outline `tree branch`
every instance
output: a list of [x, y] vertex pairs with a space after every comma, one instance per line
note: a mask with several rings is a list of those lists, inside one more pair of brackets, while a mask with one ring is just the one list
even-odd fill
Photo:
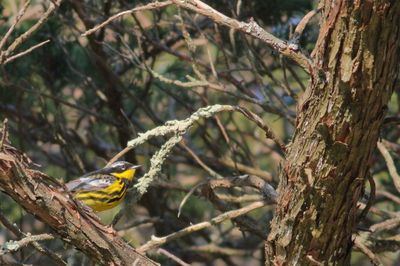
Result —
[[117, 236], [115, 231], [100, 223], [94, 214], [83, 211], [79, 205], [74, 201], [49, 177], [44, 174], [29, 168], [30, 162], [29, 158], [13, 147], [4, 142], [3, 149], [0, 153], [0, 189], [12, 198], [28, 212], [32, 214], [52, 228], [64, 241], [71, 244], [95, 260], [100, 264], [105, 265], [146, 265], [156, 265], [155, 262], [139, 254], [121, 238]]
[[229, 211], [215, 217], [209, 221], [198, 223], [187, 227], [177, 232], [175, 232], [163, 237], [157, 237], [153, 236], [151, 240], [137, 249], [140, 252], [144, 252], [162, 245], [168, 242], [184, 236], [189, 234], [212, 226], [223, 222], [229, 219], [235, 218], [245, 214], [255, 209], [261, 208], [267, 204], [266, 202], [262, 201], [258, 201], [236, 210]]
[[377, 145], [378, 148], [383, 157], [386, 162], [389, 172], [392, 178], [394, 184], [398, 192], [400, 192], [400, 176], [397, 172], [396, 167], [394, 163], [394, 161], [389, 152], [382, 142], [378, 142]]
[[[5, 63], [11, 54], [13, 54], [15, 50], [34, 34], [34, 33], [38, 31], [41, 27], [55, 11], [61, 4], [62, 0], [54, 0], [56, 1], [51, 1], [50, 6], [37, 22], [24, 33], [14, 40], [10, 46], [4, 51], [0, 51], [0, 65]], [[28, 1], [23, 8], [17, 18], [15, 24], [10, 29], [10, 35], [13, 30], [16, 24], [25, 12], [28, 5], [30, 1]], [[40, 47], [36, 45], [24, 52], [28, 53], [33, 50]], [[46, 43], [44, 41], [40, 46]], [[14, 59], [18, 58], [19, 57], [14, 57]], [[2, 42], [1, 45], [5, 45]], [[25, 54], [19, 54], [21, 56]], [[4, 36], [7, 37], [9, 36]]]
[[188, 0], [184, 1], [178, 0], [172, 0], [173, 3], [186, 9], [188, 9], [205, 16], [217, 23], [242, 32], [262, 41], [281, 54], [291, 59], [303, 68], [308, 73], [312, 73], [312, 61], [300, 51], [297, 45], [293, 46], [269, 33], [261, 27], [253, 20], [248, 23], [238, 21], [238, 20], [230, 18], [219, 12], [203, 2], [198, 0]]

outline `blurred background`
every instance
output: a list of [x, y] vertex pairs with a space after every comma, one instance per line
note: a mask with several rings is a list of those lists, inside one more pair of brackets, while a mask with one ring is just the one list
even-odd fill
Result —
[[[37, 168], [64, 183], [87, 172], [101, 167], [140, 133], [164, 124], [168, 120], [185, 119], [199, 108], [214, 104], [240, 105], [247, 108], [260, 116], [285, 143], [289, 142], [293, 132], [296, 114], [296, 105], [307, 86], [308, 76], [303, 70], [270, 49], [263, 43], [244, 34], [216, 24], [202, 16], [173, 6], [125, 15], [87, 37], [81, 34], [116, 13], [149, 3], [149, 1], [71, 0], [62, 2], [60, 7], [34, 35], [20, 47], [19, 52], [48, 39], [50, 43], [0, 68], [0, 120], [8, 119], [11, 144], [30, 156]], [[138, 203], [131, 204], [129, 194], [124, 204], [115, 209], [98, 214], [105, 223], [110, 223], [121, 209], [122, 217], [115, 227], [130, 244], [137, 247], [149, 240], [151, 235], [163, 236], [198, 222], [209, 220], [221, 213], [198, 189], [185, 204], [179, 219], [177, 216], [179, 205], [186, 194], [199, 183], [214, 177], [210, 169], [224, 178], [244, 174], [256, 175], [277, 188], [278, 173], [283, 153], [275, 143], [265, 137], [265, 133], [238, 113], [222, 113], [212, 118], [199, 121], [185, 136], [185, 140], [175, 147], [165, 163], [160, 176]], [[255, 226], [255, 232], [241, 227], [230, 221], [168, 243], [162, 247], [192, 265], [264, 265], [264, 241], [275, 206], [270, 205], [250, 213], [247, 217]], [[265, 29], [281, 39], [299, 43], [305, 53], [310, 53], [318, 36], [318, 15], [312, 19], [299, 40], [293, 37], [294, 28], [306, 13], [316, 8], [316, 1], [302, 0], [205, 1], [224, 14], [240, 21], [254, 20]], [[378, 151], [371, 162], [377, 189], [375, 203], [364, 222], [365, 228], [390, 218], [399, 219], [400, 194], [394, 187], [384, 159]], [[26, 212], [6, 195], [0, 192], [0, 212], [23, 232], [35, 234], [51, 231], [42, 223]], [[382, 141], [396, 162], [400, 153], [398, 124], [399, 120], [398, 91], [396, 91], [389, 106], [389, 115], [382, 130]], [[400, 263], [398, 251], [400, 238], [399, 225], [373, 232], [377, 240], [394, 241], [379, 253], [380, 259], [389, 265]], [[0, 258], [0, 262], [18, 265], [53, 265], [54, 261], [29, 246]], [[231, 206], [239, 208], [262, 198], [258, 191], [248, 188], [216, 189], [217, 196]], [[167, 139], [161, 137], [153, 139], [125, 155], [124, 160], [144, 166], [139, 177], [148, 169], [150, 158]], [[70, 265], [89, 265], [94, 263], [82, 253], [60, 240], [51, 240], [42, 243], [61, 257]], [[35, 1], [31, 2], [8, 42], [11, 42], [38, 21], [49, 5], [49, 1]], [[16, 0], [3, 0], [0, 4], [0, 37], [4, 35], [12, 24], [25, 2]], [[147, 255], [163, 265], [176, 265], [173, 261], [153, 249]], [[352, 258], [353, 265], [368, 265], [369, 260], [355, 249]], [[0, 245], [17, 237], [0, 226]], [[367, 202], [370, 189], [367, 184], [365, 197], [359, 206]], [[203, 85], [192, 85], [193, 80], [202, 81]]]

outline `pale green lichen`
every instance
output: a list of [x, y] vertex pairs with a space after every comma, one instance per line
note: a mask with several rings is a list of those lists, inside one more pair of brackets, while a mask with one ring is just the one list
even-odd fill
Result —
[[163, 125], [141, 134], [136, 138], [128, 142], [127, 146], [133, 149], [134, 148], [144, 143], [153, 137], [171, 134], [171, 136], [152, 157], [150, 161], [150, 168], [146, 174], [142, 177], [134, 187], [136, 189], [135, 198], [137, 200], [145, 193], [150, 185], [158, 176], [162, 169], [162, 165], [175, 145], [179, 143], [182, 139], [184, 134], [201, 118], [208, 118], [220, 112], [229, 112], [236, 111], [237, 107], [226, 105], [212, 105], [199, 109], [188, 118], [183, 120], [172, 120], [167, 122]]

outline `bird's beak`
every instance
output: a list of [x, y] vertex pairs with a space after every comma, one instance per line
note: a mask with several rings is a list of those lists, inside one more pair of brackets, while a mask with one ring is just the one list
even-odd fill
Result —
[[132, 169], [137, 169], [143, 166], [139, 165], [135, 165], [130, 168]]

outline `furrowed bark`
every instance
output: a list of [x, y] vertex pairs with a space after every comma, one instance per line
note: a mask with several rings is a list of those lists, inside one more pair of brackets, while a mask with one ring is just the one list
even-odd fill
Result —
[[379, 136], [379, 130], [385, 115], [386, 106], [391, 96], [398, 71], [400, 33], [400, 1], [377, 0], [373, 1], [361, 1], [328, 0], [321, 1], [322, 13], [320, 34], [313, 55], [317, 76], [313, 77], [302, 101], [299, 105], [295, 133], [280, 175], [279, 198], [271, 228], [266, 244], [266, 265], [344, 265], [349, 264], [352, 245], [351, 237], [357, 222], [357, 202], [360, 198], [369, 168], [369, 162]]

